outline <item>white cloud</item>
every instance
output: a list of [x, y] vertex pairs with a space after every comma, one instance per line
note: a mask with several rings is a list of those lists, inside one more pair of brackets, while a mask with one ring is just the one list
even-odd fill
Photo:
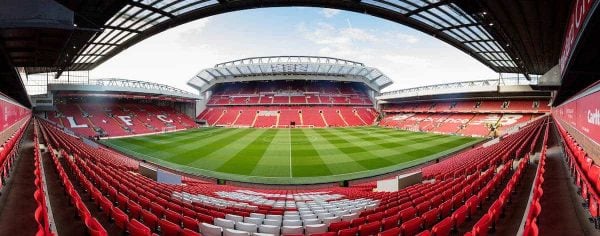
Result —
[[419, 42], [419, 38], [414, 35], [402, 33], [397, 33], [395, 37], [403, 42], [411, 44], [415, 44], [415, 43]]
[[400, 64], [404, 66], [409, 66], [414, 67], [425, 68], [430, 66], [431, 62], [427, 59], [420, 57], [416, 56], [404, 55], [392, 54], [388, 54], [381, 57], [386, 60], [387, 60], [392, 63], [396, 64]]
[[320, 14], [327, 18], [331, 18], [337, 15], [342, 11], [337, 9], [332, 9], [326, 8], [320, 11]]

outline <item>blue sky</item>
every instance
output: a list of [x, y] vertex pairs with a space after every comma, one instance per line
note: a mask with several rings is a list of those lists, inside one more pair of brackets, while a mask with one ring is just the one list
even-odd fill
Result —
[[90, 72], [93, 78], [120, 78], [158, 82], [193, 91], [186, 83], [197, 72], [221, 62], [257, 56], [292, 55], [310, 55], [335, 57], [362, 62], [369, 66], [378, 68], [395, 81], [387, 90], [397, 89], [448, 82], [497, 78], [497, 74], [490, 69], [461, 51], [435, 38], [405, 26], [368, 15], [330, 9], [299, 7], [288, 7], [247, 10], [223, 14], [198, 20], [169, 30], [154, 36], [126, 50]]

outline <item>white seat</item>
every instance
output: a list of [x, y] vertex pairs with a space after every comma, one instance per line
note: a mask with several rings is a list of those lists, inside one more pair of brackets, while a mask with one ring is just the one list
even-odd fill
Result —
[[280, 233], [280, 228], [279, 226], [265, 225], [261, 225], [260, 224], [258, 232], [263, 233], [272, 234], [278, 236]]
[[317, 217], [320, 219], [331, 217], [335, 216], [331, 213], [319, 213], [318, 215], [317, 213]]
[[340, 217], [327, 217], [322, 219], [322, 223], [328, 226], [332, 223], [337, 222], [339, 222], [341, 220]]
[[281, 228], [281, 233], [285, 235], [287, 234], [296, 235], [300, 234], [304, 234], [302, 226], [285, 226]]
[[243, 217], [241, 216], [230, 214], [226, 214], [225, 219], [234, 221], [235, 222], [243, 222]]
[[303, 220], [304, 225], [310, 225], [321, 224], [321, 220], [319, 219], [305, 219], [307, 220]]
[[235, 229], [235, 223], [234, 221], [220, 218], [215, 218], [214, 221], [214, 225], [219, 226], [223, 228]]
[[283, 216], [281, 215], [266, 215], [266, 218], [265, 219], [277, 220], [281, 221], [283, 218]]
[[244, 219], [245, 224], [246, 223], [252, 223], [257, 225], [261, 225], [263, 221], [263, 219], [262, 218], [246, 217]]
[[266, 220], [263, 220], [263, 224], [267, 225], [280, 226], [281, 226], [281, 220], [268, 219], [264, 219]]
[[305, 228], [305, 235], [308, 236], [312, 234], [324, 233], [327, 232], [327, 225], [323, 224], [317, 224], [315, 225], [307, 225], [303, 228]]
[[351, 213], [347, 210], [337, 210], [339, 211], [335, 211], [332, 213], [336, 216], [340, 216], [345, 215]]
[[223, 236], [250, 236], [250, 233], [248, 232], [242, 231], [231, 229], [225, 229], [223, 232]]
[[254, 218], [258, 218], [263, 219], [265, 218], [265, 215], [264, 214], [256, 213], [250, 213], [250, 217]]
[[253, 233], [258, 231], [257, 230], [258, 226], [257, 225], [252, 223], [236, 222], [236, 229], [239, 230]]
[[302, 217], [303, 221], [305, 219], [316, 219], [317, 217], [317, 215], [313, 214], [309, 214], [307, 215], [303, 215]]
[[285, 220], [283, 221], [288, 220], [299, 220], [301, 219], [299, 215], [284, 215], [283, 219]]
[[201, 223], [200, 226], [200, 233], [201, 231], [202, 235], [211, 236], [221, 236], [222, 232], [222, 228], [217, 226], [206, 223]]
[[350, 213], [352, 214], [342, 215], [341, 219], [344, 221], [351, 221], [355, 219], [359, 218], [359, 214], [357, 213]]
[[251, 235], [256, 236], [278, 236], [278, 233], [277, 235], [273, 234], [265, 233], [254, 233]]
[[298, 220], [284, 220], [283, 222], [283, 226], [302, 226], [302, 221]]
[[299, 215], [299, 212], [297, 211], [286, 211], [285, 213], [284, 211], [284, 216], [291, 215]]

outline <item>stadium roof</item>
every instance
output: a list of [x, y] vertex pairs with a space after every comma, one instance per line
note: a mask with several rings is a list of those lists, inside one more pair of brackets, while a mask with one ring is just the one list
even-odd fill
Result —
[[198, 95], [167, 85], [144, 81], [122, 79], [116, 78], [108, 78], [104, 79], [93, 79], [86, 83], [54, 83], [48, 84], [48, 91], [74, 91], [97, 92], [107, 92], [130, 93], [136, 93], [158, 95], [175, 97], [195, 100], [202, 99]]
[[[510, 0], [497, 1], [493, 0], [469, 1], [443, 0], [261, 0], [155, 0], [68, 1], [57, 1], [75, 12], [75, 26], [72, 30], [76, 34], [66, 38], [73, 47], [57, 47], [69, 55], [61, 55], [68, 63], [67, 68], [57, 68], [72, 70], [90, 70], [125, 49], [153, 35], [178, 25], [209, 16], [226, 12], [261, 7], [292, 6], [310, 6], [334, 8], [369, 14], [394, 21], [409, 26], [438, 38], [469, 54], [497, 72], [517, 72], [542, 74], [557, 63], [560, 45], [571, 0], [534, 0], [530, 1]], [[15, 41], [29, 33], [14, 31]], [[7, 51], [11, 54], [13, 44], [8, 44]], [[25, 62], [27, 58], [20, 57], [15, 59]], [[55, 62], [50, 59], [47, 63]]]
[[[64, 70], [90, 70], [124, 50], [149, 37], [176, 26], [202, 18], [222, 13], [255, 8], [290, 6], [307, 6], [332, 8], [367, 14], [400, 23], [433, 36], [465, 52], [497, 72], [532, 74], [542, 74], [557, 64], [568, 18], [573, 0], [476, 0], [266, 0], [105, 0], [73, 1], [63, 0], [35, 2], [38, 6], [23, 5], [21, 0], [5, 0], [2, 14], [8, 17], [0, 17], [0, 52], [5, 55], [9, 66], [23, 67], [25, 73], [56, 72], [58, 78]], [[31, 19], [31, 14], [42, 17]]]
[[[270, 78], [264, 80], [269, 80], [274, 78], [267, 76], [280, 76], [275, 78], [284, 79], [288, 79], [290, 75], [309, 75], [308, 79], [317, 79], [317, 77], [324, 77], [331, 80], [337, 80], [337, 77], [341, 77], [339, 80], [362, 82], [378, 92], [382, 89], [392, 84], [392, 80], [376, 68], [368, 67], [361, 63], [352, 61], [328, 57], [294, 56], [276, 56], [272, 57], [258, 57], [242, 59], [218, 64], [213, 68], [208, 68], [201, 71], [188, 81], [189, 85], [198, 89], [202, 92], [206, 91], [215, 84], [225, 82], [245, 81], [245, 77], [259, 77]], [[341, 78], [349, 78], [350, 80], [346, 79]]]

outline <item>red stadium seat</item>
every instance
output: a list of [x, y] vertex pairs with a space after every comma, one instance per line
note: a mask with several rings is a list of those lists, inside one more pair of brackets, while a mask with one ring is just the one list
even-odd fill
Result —
[[140, 205], [132, 201], [131, 201], [129, 202], [128, 203], [129, 217], [132, 219], [139, 219], [141, 214], [142, 209]]
[[88, 229], [89, 234], [92, 236], [108, 236], [108, 234], [104, 228], [102, 226], [97, 220], [98, 219], [91, 217], [89, 217], [84, 219], [85, 224]]
[[447, 217], [432, 227], [431, 233], [436, 236], [449, 236], [452, 230], [453, 225], [453, 221], [452, 218], [448, 217]]
[[117, 207], [113, 207], [111, 217], [114, 219], [115, 223], [116, 226], [121, 229], [124, 230], [126, 229], [129, 221], [129, 218], [127, 214]]
[[169, 209], [168, 209], [164, 211], [165, 218], [170, 221], [176, 224], [180, 224], [183, 218], [182, 213], [178, 213], [173, 211]]
[[405, 209], [399, 212], [401, 220], [401, 222], [405, 222], [415, 217], [416, 217], [417, 213], [416, 209], [412, 207]]
[[347, 229], [350, 228], [351, 225], [350, 222], [346, 221], [341, 221], [337, 222], [334, 222], [329, 225], [328, 230], [331, 232], [337, 232], [343, 229]]
[[358, 218], [351, 221], [351, 227], [357, 227], [366, 223], [366, 219], [363, 217], [359, 218]]
[[451, 217], [453, 226], [456, 227], [458, 227], [462, 225], [466, 219], [468, 214], [468, 209], [467, 207], [463, 205], [464, 206], [459, 207], [452, 215]]
[[378, 234], [378, 236], [396, 236], [401, 235], [401, 229], [398, 227], [395, 227], [388, 229]]
[[359, 233], [360, 236], [376, 235], [380, 232], [381, 224], [380, 222], [372, 222], [362, 225], [360, 225], [358, 229]]
[[357, 235], [359, 231], [358, 227], [351, 227], [353, 228], [343, 229], [339, 231], [338, 232], [338, 236], [355, 236]]
[[422, 214], [421, 216], [423, 220], [423, 224], [425, 228], [428, 228], [433, 226], [438, 221], [439, 217], [439, 210], [436, 208], [435, 208]]
[[491, 223], [491, 216], [490, 218], [489, 214], [486, 214], [474, 225], [473, 230], [473, 235], [480, 236], [486, 236]]
[[382, 222], [383, 230], [386, 230], [399, 226], [400, 219], [400, 215], [396, 214], [398, 215], [391, 216], [383, 219]]
[[164, 236], [178, 236], [181, 230], [180, 226], [174, 223], [164, 219], [162, 219], [159, 221], [159, 225], [161, 233]]
[[449, 216], [452, 211], [452, 201], [450, 200], [448, 200], [444, 202], [439, 206], [439, 209], [440, 217], [445, 217]]
[[196, 220], [190, 217], [186, 216], [184, 216], [182, 220], [183, 227], [197, 232], [199, 231], [199, 222]]
[[156, 228], [158, 225], [158, 217], [152, 213], [146, 210], [142, 210], [141, 214], [141, 218], [144, 225], [145, 225], [152, 230], [156, 229]]
[[128, 227], [129, 234], [132, 236], [150, 236], [152, 232], [147, 226], [134, 219], [129, 222]]
[[415, 235], [420, 232], [422, 227], [423, 221], [421, 218], [417, 217], [403, 223], [400, 227], [401, 231], [401, 235], [406, 236], [411, 236]]

